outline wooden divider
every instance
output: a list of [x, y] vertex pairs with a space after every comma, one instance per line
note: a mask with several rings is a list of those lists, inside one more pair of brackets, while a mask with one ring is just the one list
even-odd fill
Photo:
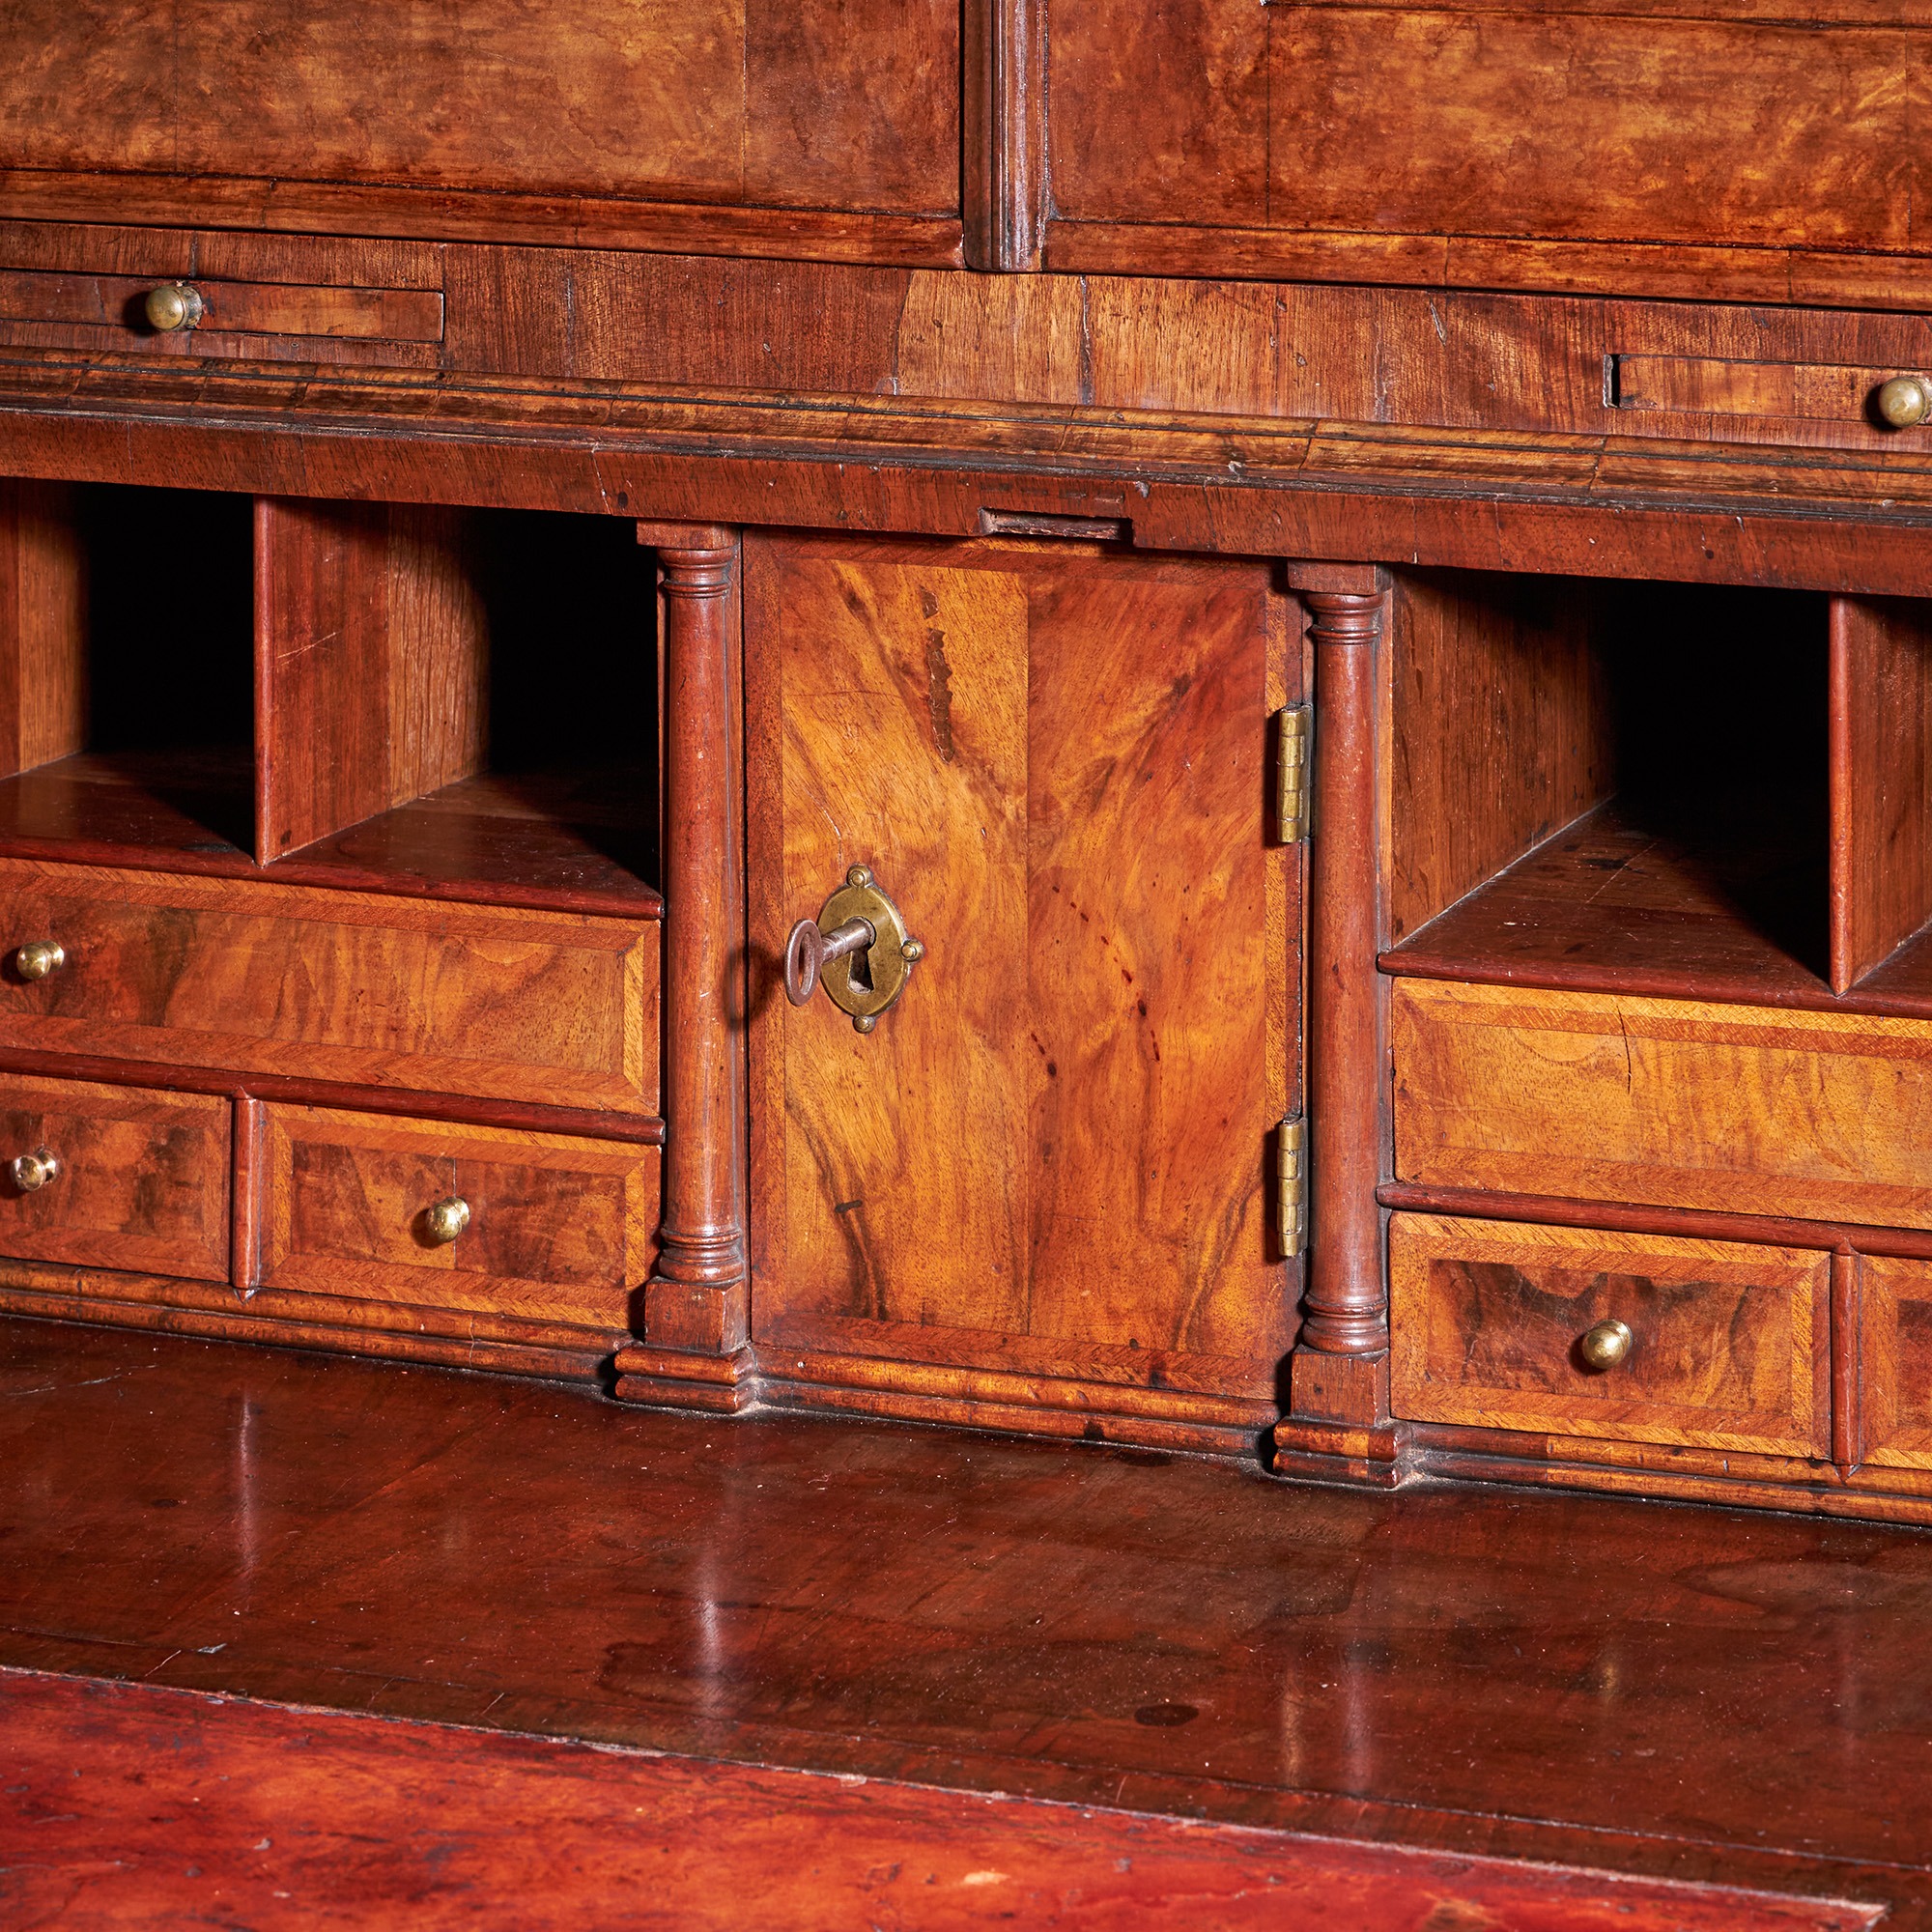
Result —
[[1395, 580], [1389, 938], [1398, 943], [1608, 795], [1613, 783], [1612, 718], [1601, 655], [1593, 648], [1591, 611], [1583, 588], [1568, 581], [1458, 573], [1402, 573]]
[[334, 503], [264, 498], [256, 512], [256, 851], [264, 864], [483, 769], [486, 742], [489, 636], [484, 607], [468, 566], [463, 512], [433, 506]]
[[0, 778], [14, 774], [82, 750], [86, 727], [86, 571], [71, 488], [56, 483], [0, 480]]
[[1932, 917], [1932, 605], [1907, 600], [1833, 599], [1831, 620], [1831, 978], [1833, 991], [1847, 991]]

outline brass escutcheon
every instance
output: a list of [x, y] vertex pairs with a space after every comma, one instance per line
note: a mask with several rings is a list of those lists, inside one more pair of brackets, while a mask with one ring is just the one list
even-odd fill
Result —
[[828, 898], [816, 922], [801, 921], [792, 930], [784, 952], [786, 993], [792, 1004], [803, 1006], [820, 982], [833, 1003], [851, 1017], [856, 1031], [871, 1033], [879, 1015], [899, 998], [925, 948], [909, 935], [899, 911], [863, 865], [848, 869], [845, 885]]

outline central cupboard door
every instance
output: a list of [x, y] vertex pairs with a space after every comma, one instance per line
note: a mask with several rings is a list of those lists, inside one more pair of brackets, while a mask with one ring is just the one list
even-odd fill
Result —
[[[1284, 1256], [1273, 1183], [1281, 1122], [1300, 1109], [1300, 849], [1279, 843], [1269, 803], [1278, 710], [1300, 696], [1304, 649], [1298, 610], [1267, 564], [1158, 559], [1066, 543], [866, 541], [772, 536], [748, 538], [745, 574], [752, 950], [753, 1322], [768, 1390], [790, 1397], [1121, 1439], [1219, 1446], [1272, 1420], [1278, 1366], [1293, 1341], [1300, 1266]], [[781, 966], [787, 936], [863, 865], [925, 949], [903, 993], [867, 1035], [819, 989], [803, 1008], [787, 1003]]]

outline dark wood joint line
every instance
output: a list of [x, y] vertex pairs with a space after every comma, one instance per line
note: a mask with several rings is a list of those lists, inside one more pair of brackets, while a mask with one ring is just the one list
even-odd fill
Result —
[[1850, 1478], [1863, 1461], [1863, 1425], [1861, 1390], [1861, 1264], [1858, 1254], [1842, 1248], [1833, 1255], [1831, 1264], [1829, 1340], [1832, 1459], [1841, 1475]]
[[231, 1283], [244, 1299], [252, 1296], [260, 1286], [264, 1240], [263, 1212], [265, 1191], [266, 1116], [263, 1102], [244, 1092], [234, 1100], [232, 1125]]

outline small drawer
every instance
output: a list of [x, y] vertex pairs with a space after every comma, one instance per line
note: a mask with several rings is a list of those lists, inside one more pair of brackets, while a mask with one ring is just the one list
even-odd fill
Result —
[[1863, 1255], [1858, 1262], [1859, 1382], [1862, 1406], [1861, 1422], [1862, 1461], [1883, 1466], [1932, 1470], [1932, 1262]]
[[170, 337], [184, 349], [198, 339], [225, 335], [284, 336], [435, 343], [442, 337], [442, 296], [436, 291], [96, 273], [80, 270], [49, 271], [0, 268], [0, 323], [33, 323], [113, 329], [137, 340]]
[[229, 1268], [231, 1103], [222, 1098], [94, 1084], [0, 1076], [0, 1256], [215, 1281], [226, 1280]]
[[[1916, 398], [1932, 395], [1932, 378], [1910, 364], [1818, 364], [1639, 354], [1612, 356], [1614, 408], [1706, 422], [1710, 418], [1769, 425], [1826, 424], [1866, 433], [1866, 440], [1879, 441], [1902, 429], [1917, 428], [1927, 416]], [[1911, 385], [1888, 390], [1888, 384]]]
[[[21, 862], [0, 863], [0, 1041], [40, 1049], [650, 1115], [657, 1101], [658, 926], [646, 922], [411, 900], [387, 895]], [[21, 947], [57, 944], [63, 960], [43, 978], [20, 977]]]
[[263, 1287], [621, 1331], [628, 1325], [629, 1296], [649, 1275], [658, 1218], [659, 1156], [655, 1149], [518, 1131], [466, 1127], [322, 1109], [271, 1106], [265, 1109], [260, 1187], [265, 1205], [259, 1279]]
[[1923, 1020], [1403, 979], [1395, 983], [1392, 1019], [1396, 1171], [1400, 1179], [1424, 1185], [1911, 1228], [1932, 1228], [1932, 1023]]
[[104, 350], [119, 354], [429, 367], [439, 359], [445, 332], [441, 250], [414, 242], [58, 222], [0, 221], [0, 342], [15, 346]]
[[1810, 1251], [1398, 1213], [1390, 1232], [1392, 1402], [1398, 1417], [1421, 1422], [1807, 1457], [1827, 1457], [1830, 1445], [1830, 1256]]

